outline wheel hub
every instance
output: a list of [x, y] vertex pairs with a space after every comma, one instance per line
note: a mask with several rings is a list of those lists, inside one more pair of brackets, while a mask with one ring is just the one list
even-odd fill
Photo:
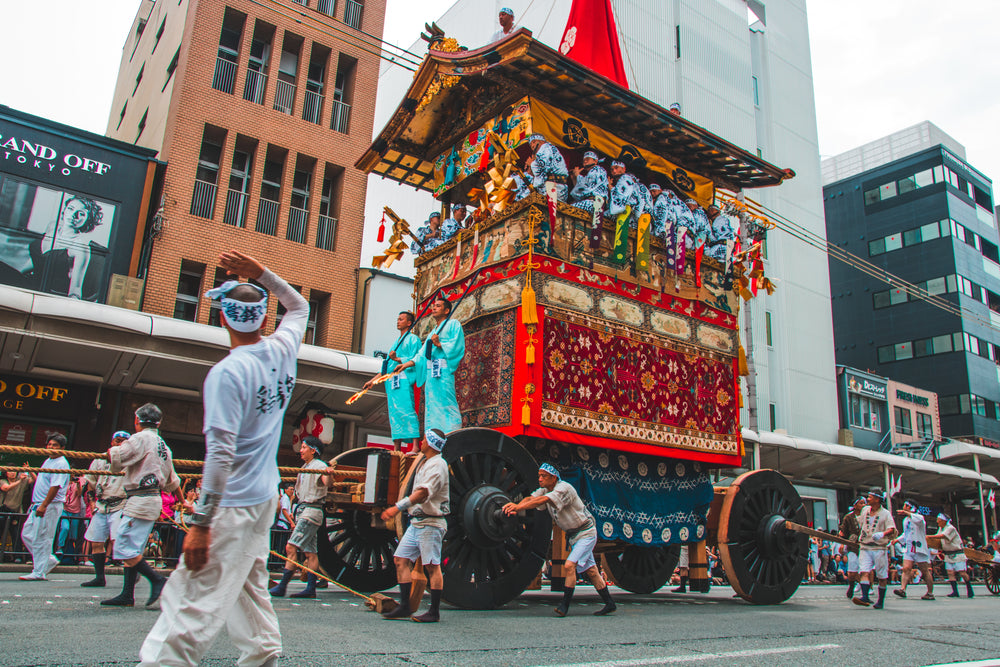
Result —
[[761, 551], [765, 557], [773, 559], [789, 553], [795, 550], [794, 538], [795, 534], [785, 528], [786, 518], [776, 513], [763, 517], [758, 527], [757, 542]]
[[503, 514], [502, 507], [512, 500], [500, 489], [492, 485], [484, 484], [472, 489], [464, 498], [461, 514], [468, 538], [476, 546], [482, 548], [491, 548], [501, 544], [515, 532], [518, 523]]

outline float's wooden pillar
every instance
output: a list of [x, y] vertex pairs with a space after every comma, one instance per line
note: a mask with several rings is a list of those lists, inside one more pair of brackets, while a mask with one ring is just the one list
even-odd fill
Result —
[[[565, 575], [564, 566], [569, 552], [566, 547], [566, 540], [564, 531], [553, 525], [550, 590], [560, 592], [564, 590]], [[571, 576], [575, 576], [575, 571]]]
[[696, 543], [689, 544], [689, 586], [692, 591], [703, 592], [708, 592], [710, 585], [708, 574], [706, 547], [706, 541], [702, 540]]

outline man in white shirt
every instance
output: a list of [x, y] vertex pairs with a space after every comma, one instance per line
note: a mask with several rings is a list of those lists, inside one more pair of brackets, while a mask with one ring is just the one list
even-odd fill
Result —
[[304, 333], [309, 309], [306, 300], [287, 283], [249, 256], [232, 250], [221, 255], [218, 263], [231, 275], [256, 280], [277, 297], [287, 311], [273, 335], [261, 336], [267, 313], [267, 292], [253, 284], [229, 281], [207, 293], [210, 299], [221, 299], [222, 321], [230, 337], [231, 353], [211, 369], [204, 383], [205, 414], [203, 423], [206, 445], [202, 490], [184, 542], [184, 557], [163, 591], [161, 603], [162, 613], [141, 647], [141, 665], [198, 664], [223, 625], [241, 653], [239, 664], [247, 667], [275, 665], [282, 649], [278, 622], [267, 591], [269, 534], [275, 513], [279, 478], [276, 457], [284, 415], [295, 385], [298, 352]]
[[934, 600], [933, 589], [933, 577], [930, 565], [930, 557], [927, 542], [925, 518], [917, 511], [917, 506], [911, 501], [906, 501], [897, 513], [905, 517], [903, 523], [902, 539], [904, 548], [901, 587], [893, 591], [895, 595], [905, 598], [907, 586], [913, 578], [913, 570], [914, 566], [918, 569], [927, 588], [927, 592], [921, 599], [928, 600]]
[[514, 32], [513, 28], [514, 20], [514, 11], [506, 6], [500, 9], [498, 18], [500, 27], [491, 37], [489, 43], [497, 42], [505, 38]]
[[878, 581], [878, 599], [873, 608], [883, 609], [888, 580], [888, 544], [897, 531], [890, 513], [882, 504], [883, 494], [881, 489], [872, 489], [867, 496], [867, 506], [863, 508], [859, 517], [860, 533], [859, 568], [860, 572], [862, 597], [852, 599], [855, 604], [862, 606], [871, 606], [871, 601], [869, 595], [871, 576], [873, 572]]
[[[303, 472], [298, 474], [295, 489], [301, 509], [293, 531], [286, 545], [286, 554], [287, 558], [281, 581], [268, 591], [273, 597], [284, 597], [287, 586], [297, 570], [296, 563], [299, 549], [305, 554], [305, 567], [315, 571], [319, 569], [317, 550], [317, 535], [319, 527], [324, 519], [324, 504], [330, 479], [325, 475]], [[305, 469], [329, 470], [328, 464], [319, 458], [323, 445], [319, 439], [313, 436], [305, 436], [301, 442], [300, 453]], [[289, 597], [296, 598], [316, 598], [317, 576], [309, 571], [306, 589]]]
[[593, 553], [597, 540], [597, 531], [593, 517], [585, 507], [575, 488], [567, 482], [561, 480], [559, 472], [552, 464], [545, 463], [540, 466], [538, 476], [540, 487], [529, 496], [517, 503], [508, 503], [502, 508], [507, 517], [524, 510], [546, 507], [556, 525], [564, 531], [571, 550], [564, 565], [564, 598], [554, 611], [558, 617], [566, 617], [579, 573], [587, 574], [605, 605], [593, 615], [605, 615], [615, 611], [616, 606], [598, 569]]
[[[404, 619], [408, 617], [417, 622], [426, 623], [439, 622], [439, 607], [443, 586], [443, 577], [440, 564], [443, 539], [447, 526], [446, 517], [449, 513], [450, 475], [447, 463], [440, 454], [446, 440], [444, 432], [433, 428], [426, 431], [420, 450], [424, 458], [414, 476], [412, 493], [384, 511], [381, 515], [382, 520], [388, 522], [402, 511], [408, 511], [411, 520], [393, 555], [400, 589], [400, 605], [382, 616], [389, 620]], [[431, 592], [431, 606], [427, 612], [418, 616], [411, 616], [410, 598], [413, 565], [420, 557]]]
[[[53, 541], [65, 500], [67, 487], [70, 481], [69, 474], [44, 472], [38, 474], [32, 493], [32, 499], [21, 534], [22, 541], [32, 557], [33, 567], [31, 573], [18, 577], [24, 581], [45, 581], [48, 575], [59, 562], [52, 554]], [[70, 466], [66, 458], [60, 455], [58, 450], [64, 450], [67, 444], [66, 437], [56, 432], [46, 441], [46, 449], [50, 450], [49, 458], [42, 464], [42, 468], [56, 470], [69, 470]]]
[[952, 591], [947, 597], [960, 598], [956, 577], [965, 580], [968, 598], [975, 597], [967, 568], [967, 561], [961, 537], [951, 520], [946, 514], [940, 512], [937, 516], [937, 524], [940, 531], [928, 537], [941, 538], [941, 550], [945, 563], [945, 568]]
[[[104, 459], [94, 459], [89, 467], [93, 474], [84, 475], [83, 480], [95, 490], [95, 506], [84, 537], [90, 547], [90, 557], [95, 569], [95, 578], [86, 582], [81, 583], [81, 587], [102, 587], [106, 586], [105, 573], [106, 554], [105, 549], [107, 541], [115, 536], [121, 517], [121, 510], [125, 503], [124, 477], [120, 476], [104, 475], [98, 473], [110, 471], [110, 463]], [[121, 445], [132, 435], [126, 431], [118, 431], [113, 434], [111, 446]]]

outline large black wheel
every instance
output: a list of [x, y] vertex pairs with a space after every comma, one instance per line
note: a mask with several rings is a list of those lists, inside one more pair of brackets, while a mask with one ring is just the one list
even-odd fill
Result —
[[794, 594], [807, 569], [808, 539], [806, 535], [788, 530], [783, 526], [786, 520], [801, 524], [807, 524], [807, 513], [798, 493], [787, 479], [774, 470], [756, 470], [741, 475], [728, 489], [720, 513], [718, 536], [721, 562], [734, 589], [739, 596], [753, 604], [777, 604], [786, 600]]
[[988, 565], [984, 567], [984, 580], [987, 588], [992, 594], [996, 595], [1000, 594], [1000, 566], [996, 565]]
[[543, 567], [551, 540], [551, 519], [548, 512], [532, 510], [521, 516], [506, 517], [501, 510], [504, 504], [528, 496], [537, 486], [537, 462], [515, 439], [486, 428], [469, 428], [450, 433], [442, 453], [450, 468], [450, 512], [442, 555], [444, 578], [443, 598], [457, 606], [473, 609], [489, 609], [502, 606], [522, 593]]
[[681, 547], [677, 545], [650, 547], [628, 545], [620, 552], [603, 554], [606, 568], [611, 578], [617, 586], [633, 593], [646, 594], [652, 593], [663, 587], [669, 580], [678, 563]]
[[[398, 540], [395, 531], [372, 527], [372, 514], [359, 510], [344, 509], [326, 513], [325, 520], [318, 533], [318, 558], [321, 565], [330, 577], [349, 588], [363, 592], [374, 592], [388, 589], [396, 585], [396, 574], [392, 556]], [[370, 450], [363, 448], [345, 452], [335, 458], [333, 463], [348, 466], [365, 467]]]

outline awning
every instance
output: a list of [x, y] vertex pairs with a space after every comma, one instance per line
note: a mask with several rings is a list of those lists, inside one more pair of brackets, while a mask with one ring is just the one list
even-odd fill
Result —
[[[200, 401], [202, 384], [209, 368], [228, 353], [229, 339], [224, 329], [121, 308], [0, 286], [0, 372], [40, 377], [110, 389]], [[380, 359], [309, 345], [300, 346], [298, 380], [287, 414], [296, 416], [309, 401], [322, 403], [346, 419], [379, 426], [387, 425], [384, 391], [371, 391], [350, 407], [343, 402], [362, 387], [366, 380], [381, 369]]]
[[935, 447], [934, 450], [937, 461], [949, 465], [975, 469], [977, 458], [980, 472], [1000, 477], [1000, 450], [959, 441], [950, 440]]
[[800, 483], [820, 486], [860, 490], [874, 486], [885, 487], [885, 466], [889, 467], [890, 474], [903, 478], [903, 493], [936, 494], [950, 491], [975, 492], [977, 481], [987, 488], [999, 486], [998, 478], [991, 474], [981, 474], [966, 468], [804, 438], [768, 432], [757, 433], [744, 428], [742, 433], [746, 446], [747, 466], [752, 465], [752, 446], [758, 443], [761, 468], [772, 468]]

